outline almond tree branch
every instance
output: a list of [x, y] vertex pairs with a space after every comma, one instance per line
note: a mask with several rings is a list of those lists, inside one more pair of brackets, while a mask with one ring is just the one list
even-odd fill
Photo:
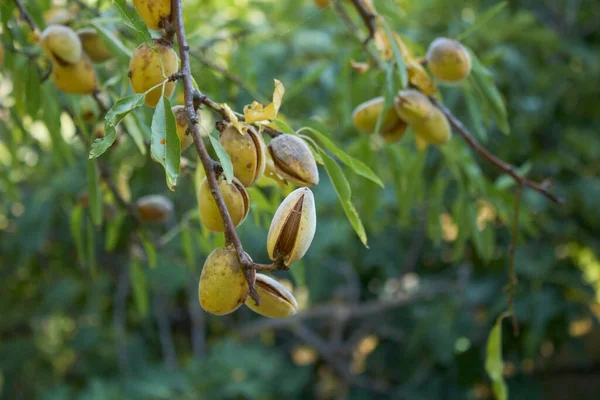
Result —
[[[213, 167], [214, 163], [207, 151], [200, 134], [194, 103], [194, 97], [197, 92], [193, 85], [190, 66], [189, 49], [185, 34], [181, 0], [171, 0], [173, 22], [175, 26], [179, 49], [183, 78], [185, 105], [189, 121], [188, 130], [194, 139], [195, 147], [206, 174], [206, 178], [212, 195], [216, 203], [225, 227], [226, 241], [234, 247], [241, 265], [244, 269], [250, 290], [250, 296], [256, 303], [260, 304], [260, 299], [254, 284], [252, 269], [253, 262], [245, 252], [219, 189], [217, 178]], [[225, 109], [198, 92], [202, 103], [215, 110], [221, 109], [222, 116]]]
[[365, 44], [372, 40], [374, 36], [376, 29], [376, 16], [371, 12], [369, 10], [361, 0], [350, 0], [360, 15], [365, 25], [368, 29], [369, 35], [364, 41]]
[[444, 113], [453, 129], [456, 133], [464, 139], [466, 143], [480, 155], [499, 169], [511, 176], [518, 185], [524, 187], [528, 187], [540, 193], [552, 201], [560, 205], [565, 203], [564, 199], [555, 195], [549, 191], [550, 183], [548, 180], [541, 182], [535, 182], [519, 175], [516, 168], [512, 165], [505, 162], [497, 157], [478, 142], [475, 138], [460, 120], [452, 114], [452, 112], [433, 97], [430, 97], [431, 101]]
[[31, 27], [32, 31], [37, 32], [39, 32], [39, 29], [31, 16], [24, 7], [20, 0], [14, 0], [16, 5], [18, 8], [22, 19]]

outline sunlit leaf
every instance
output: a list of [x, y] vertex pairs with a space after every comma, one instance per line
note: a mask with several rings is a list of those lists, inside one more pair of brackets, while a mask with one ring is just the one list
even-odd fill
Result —
[[508, 389], [504, 380], [504, 365], [502, 353], [502, 321], [504, 316], [500, 316], [497, 320], [488, 337], [486, 349], [486, 356], [485, 369], [493, 384], [493, 390], [497, 400], [508, 400]]
[[277, 117], [284, 93], [285, 93], [285, 87], [279, 80], [275, 80], [275, 88], [273, 94], [273, 102], [266, 106], [266, 107], [256, 101], [251, 104], [244, 107], [244, 115], [246, 123], [250, 123], [273, 120]]
[[181, 158], [180, 141], [177, 131], [176, 121], [171, 108], [171, 104], [169, 100], [166, 96], [162, 96], [155, 108], [152, 120], [151, 139], [151, 152], [155, 160], [159, 162], [165, 168], [166, 180], [168, 188], [173, 191], [176, 185], [180, 170], [180, 162]]
[[298, 133], [305, 131], [309, 132], [315, 136], [323, 146], [338, 158], [342, 162], [353, 170], [357, 174], [366, 178], [383, 188], [384, 185], [381, 179], [373, 172], [371, 168], [359, 160], [350, 156], [342, 150], [328, 137], [315, 129], [308, 127], [304, 127], [299, 130]]
[[128, 7], [126, 0], [114, 0], [115, 7], [121, 16], [125, 24], [136, 32], [142, 41], [146, 42], [149, 46], [153, 48], [152, 38], [148, 29], [146, 25], [137, 12], [133, 7]]
[[84, 266], [85, 260], [85, 248], [83, 240], [84, 238], [82, 230], [83, 226], [82, 227], [84, 212], [83, 205], [76, 205], [72, 210], [70, 215], [69, 226], [72, 239], [74, 240], [78, 258], [79, 263]]
[[211, 135], [209, 135], [210, 141], [213, 148], [218, 157], [220, 162], [223, 169], [223, 172], [228, 183], [231, 184], [232, 180], [234, 176], [233, 166], [229, 155], [225, 149], [218, 140]]
[[114, 142], [116, 138], [116, 128], [121, 121], [132, 111], [144, 105], [145, 94], [135, 94], [118, 100], [108, 112], [105, 117], [105, 135], [103, 138], [97, 139], [93, 142], [89, 156], [89, 158], [96, 158], [103, 154]]
[[343, 209], [348, 219], [356, 233], [364, 245], [368, 248], [367, 237], [363, 224], [357, 211], [352, 201], [352, 195], [350, 186], [341, 168], [334, 159], [329, 156], [325, 151], [321, 152], [325, 167], [337, 194]]

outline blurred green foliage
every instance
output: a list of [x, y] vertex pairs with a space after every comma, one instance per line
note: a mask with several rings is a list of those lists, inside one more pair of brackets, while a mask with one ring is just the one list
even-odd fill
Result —
[[[197, 284], [204, 258], [223, 238], [209, 234], [197, 221], [194, 169], [183, 168], [175, 193], [166, 188], [162, 167], [151, 160], [143, 142], [150, 137], [151, 110], [141, 109], [124, 120], [129, 135], [119, 129], [117, 143], [103, 157], [120, 189], [127, 187], [133, 200], [147, 194], [163, 194], [175, 202], [175, 218], [141, 235], [102, 184], [103, 224], [95, 228], [92, 213], [81, 200], [95, 176], [93, 166], [86, 169], [89, 148], [75, 132], [77, 126], [87, 138], [93, 135], [100, 113], [92, 98], [60, 94], [49, 81], [39, 83], [47, 68], [11, 0], [0, 4], [5, 61], [0, 70], [0, 390], [1, 398], [84, 399], [302, 399], [306, 398], [391, 399], [487, 399], [493, 396], [485, 367], [487, 338], [498, 316], [507, 309], [508, 251], [515, 190], [513, 182], [477, 156], [457, 136], [445, 147], [418, 153], [411, 134], [394, 146], [356, 132], [350, 116], [355, 106], [387, 91], [386, 74], [373, 70], [361, 75], [350, 67], [350, 61], [368, 61], [355, 33], [366, 38], [366, 30], [348, 2], [341, 2], [361, 31], [349, 31], [332, 7], [319, 11], [311, 1], [188, 0], [183, 2], [194, 77], [205, 94], [238, 110], [254, 100], [268, 102], [275, 77], [287, 86], [281, 113], [293, 128], [312, 127], [373, 169], [384, 182], [385, 189], [341, 166], [349, 179], [353, 199], [370, 241], [365, 249], [349, 223], [324, 170], [315, 189], [319, 226], [311, 250], [291, 274], [277, 274], [292, 281], [309, 316], [300, 324], [272, 325], [245, 308], [227, 317], [205, 316], [197, 301]], [[567, 200], [559, 207], [534, 191], [524, 190], [517, 253], [516, 315], [521, 329], [517, 338], [506, 321], [503, 328], [504, 372], [512, 399], [596, 399], [600, 361], [598, 317], [600, 294], [600, 135], [599, 97], [600, 77], [600, 4], [595, 1], [514, 1], [486, 22], [479, 20], [497, 1], [373, 0], [378, 10], [420, 57], [434, 37], [467, 34], [463, 41], [491, 72], [507, 106], [511, 135], [504, 135], [486, 115], [471, 112], [476, 105], [461, 86], [441, 86], [444, 102], [492, 152], [538, 181], [551, 176], [555, 191]], [[128, 55], [142, 40], [122, 23], [110, 0], [56, 2], [58, 6], [79, 8], [74, 27], [95, 26], [119, 38], [115, 60], [97, 67], [106, 102], [131, 94], [127, 77]], [[273, 187], [250, 190], [252, 213], [239, 230], [245, 249], [256, 262], [266, 262], [265, 241], [271, 215], [285, 194]], [[355, 310], [427, 291], [436, 292], [401, 307], [378, 307], [347, 320], [342, 312], [316, 312], [324, 309]], [[22, 1], [43, 28], [43, 13], [52, 8], [52, 0]], [[213, 131], [212, 116], [204, 111], [204, 128]], [[192, 148], [183, 153], [193, 167], [197, 163]]]

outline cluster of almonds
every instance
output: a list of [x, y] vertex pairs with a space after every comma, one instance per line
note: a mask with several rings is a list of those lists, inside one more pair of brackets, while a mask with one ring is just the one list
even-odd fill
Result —
[[75, 31], [68, 26], [59, 24], [49, 24], [40, 37], [41, 48], [52, 64], [52, 77], [57, 88], [67, 93], [82, 94], [91, 94], [97, 90], [97, 79], [93, 64], [105, 62], [113, 56], [94, 29], [83, 29]]
[[[316, 162], [308, 146], [298, 137], [286, 134], [275, 137], [267, 147], [262, 136], [250, 125], [246, 133], [241, 133], [233, 124], [227, 124], [222, 129], [219, 140], [229, 155], [234, 169], [234, 177], [230, 185], [222, 175], [218, 177], [219, 187], [229, 214], [236, 228], [243, 222], [249, 211], [249, 197], [245, 188], [254, 184], [270, 170], [279, 176], [301, 187], [289, 194], [279, 206], [272, 220], [267, 239], [268, 257], [277, 264], [288, 266], [302, 258], [310, 246], [316, 230], [316, 214], [313, 194], [308, 187], [318, 184], [319, 178]], [[297, 313], [298, 306], [292, 294], [281, 284], [269, 276], [252, 272], [252, 278], [261, 300], [258, 306], [249, 296], [249, 286], [236, 252], [232, 247], [217, 248], [210, 254], [203, 267], [199, 285], [200, 305], [208, 312], [218, 315], [228, 314], [236, 310], [244, 303], [250, 308], [261, 315], [273, 318], [285, 318]], [[198, 194], [199, 218], [208, 229], [221, 233], [226, 229], [205, 177], [200, 186]]]
[[[404, 136], [409, 125], [411, 126], [418, 139], [430, 144], [439, 145], [447, 143], [451, 137], [451, 130], [445, 115], [420, 91], [412, 89], [400, 91], [394, 100], [394, 107], [388, 110], [383, 119], [380, 130], [381, 135], [386, 142], [391, 143], [398, 141]], [[440, 81], [455, 83], [461, 81], [469, 75], [471, 68], [471, 59], [467, 50], [459, 42], [445, 38], [438, 38], [430, 44], [425, 61], [432, 75]], [[353, 120], [356, 128], [360, 131], [366, 133], [371, 133], [375, 130], [378, 119], [384, 108], [384, 97], [377, 97], [359, 105], [353, 112]]]

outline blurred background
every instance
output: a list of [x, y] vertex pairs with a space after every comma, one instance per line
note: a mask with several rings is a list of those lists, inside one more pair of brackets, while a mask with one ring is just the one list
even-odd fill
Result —
[[[126, 122], [129, 134], [120, 131], [116, 145], [103, 156], [122, 195], [132, 201], [147, 194], [163, 194], [175, 203], [175, 215], [168, 222], [139, 231], [103, 185], [104, 221], [100, 228], [92, 225], [85, 199], [87, 148], [75, 129], [102, 130], [99, 110], [92, 98], [61, 94], [50, 81], [39, 83], [48, 67], [12, 1], [1, 3], [3, 59], [0, 76], [0, 397], [4, 399], [479, 399], [495, 398], [485, 369], [487, 338], [498, 316], [507, 310], [508, 259], [515, 193], [514, 182], [473, 153], [458, 136], [442, 148], [417, 151], [411, 134], [393, 146], [355, 131], [350, 114], [358, 104], [385, 93], [385, 73], [372, 69], [361, 75], [350, 63], [369, 61], [356, 35], [365, 39], [368, 33], [350, 1], [320, 9], [311, 1], [183, 0], [194, 77], [205, 94], [238, 110], [254, 100], [269, 102], [275, 77], [287, 87], [281, 116], [296, 129], [309, 125], [329, 136], [339, 147], [372, 167], [385, 183], [385, 190], [347, 170], [354, 202], [367, 230], [369, 249], [362, 245], [346, 218], [325, 170], [314, 190], [318, 215], [317, 234], [305, 258], [288, 273], [275, 274], [293, 288], [302, 311], [288, 320], [266, 320], [244, 307], [227, 317], [204, 314], [197, 300], [198, 279], [207, 254], [224, 240], [202, 228], [197, 215], [193, 148], [183, 153], [188, 162], [173, 193], [165, 186], [163, 169], [138, 147], [148, 137], [152, 111], [143, 108]], [[514, 1], [462, 40], [491, 71], [507, 105], [510, 134], [506, 136], [465, 98], [465, 87], [441, 86], [443, 101], [491, 151], [535, 180], [552, 179], [553, 191], [567, 200], [561, 207], [530, 190], [523, 191], [516, 258], [515, 310], [520, 330], [516, 337], [508, 318], [503, 325], [503, 372], [512, 399], [596, 399], [600, 386], [600, 139], [600, 3], [593, 0], [561, 1]], [[436, 36], [461, 37], [498, 1], [417, 0], [374, 0], [374, 6], [420, 57]], [[40, 27], [64, 11], [72, 27], [98, 26], [113, 33], [119, 43], [131, 52], [140, 41], [121, 20], [111, 1], [22, 1]], [[250, 190], [251, 214], [238, 230], [245, 248], [256, 262], [267, 262], [266, 238], [271, 216], [286, 192], [266, 182]], [[121, 56], [96, 67], [106, 102], [128, 94], [127, 59]], [[212, 115], [204, 111], [203, 127], [213, 132]], [[339, 11], [343, 9], [358, 28], [349, 29]], [[182, 102], [179, 87], [173, 102]]]

